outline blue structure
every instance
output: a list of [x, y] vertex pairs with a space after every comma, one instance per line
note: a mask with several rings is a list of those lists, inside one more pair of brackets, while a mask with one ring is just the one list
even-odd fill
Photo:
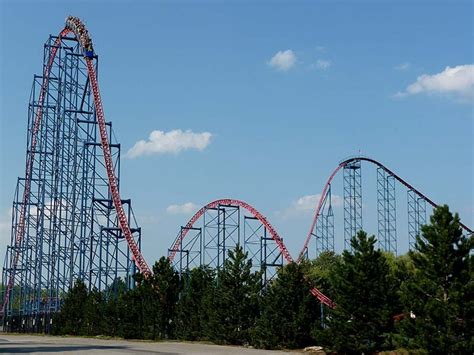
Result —
[[[52, 323], [52, 314], [60, 309], [63, 297], [76, 280], [81, 279], [91, 288], [112, 293], [117, 292], [116, 288], [119, 277], [129, 289], [134, 286], [133, 276], [135, 269], [127, 243], [118, 224], [116, 212], [111, 198], [93, 101], [84, 56], [95, 56], [93, 51], [84, 52], [74, 37], [62, 37], [57, 47], [57, 36], [50, 36], [44, 46], [43, 69], [54, 56], [48, 81], [41, 75], [34, 76], [28, 109], [28, 122], [26, 168], [30, 171], [29, 193], [23, 198], [27, 180], [23, 177], [18, 178], [12, 209], [11, 242], [7, 249], [2, 274], [3, 293], [9, 279], [13, 277], [13, 284], [3, 317], [4, 329], [12, 331], [48, 331]], [[112, 122], [105, 124], [111, 139], [110, 149], [114, 162], [115, 174], [120, 180], [120, 167], [121, 147], [113, 138]], [[130, 200], [122, 200], [136, 243], [141, 244], [141, 230], [135, 219]], [[31, 154], [35, 118], [39, 109], [42, 114], [34, 154]], [[15, 242], [21, 213], [24, 217], [25, 231], [20, 244]], [[44, 99], [40, 99], [40, 91], [45, 86]]]

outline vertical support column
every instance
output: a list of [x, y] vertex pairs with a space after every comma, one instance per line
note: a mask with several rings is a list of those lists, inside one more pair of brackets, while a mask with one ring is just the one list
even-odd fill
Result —
[[248, 253], [248, 257], [252, 260], [253, 271], [260, 271], [262, 274], [262, 285], [263, 287], [274, 278], [279, 267], [283, 266], [283, 256], [273, 238], [268, 236], [268, 232], [265, 226], [254, 216], [244, 216], [244, 251]]
[[413, 190], [408, 190], [407, 195], [408, 209], [408, 223], [409, 245], [409, 249], [412, 250], [414, 249], [416, 241], [416, 236], [420, 235], [420, 229], [422, 225], [426, 224], [426, 203], [425, 199], [421, 197]]
[[396, 181], [394, 175], [389, 175], [386, 180], [387, 188], [387, 222], [386, 226], [387, 234], [387, 244], [388, 250], [396, 255], [397, 251], [397, 242], [396, 219], [396, 202], [395, 183]]
[[[6, 306], [11, 325], [15, 324], [17, 330], [25, 331], [49, 329], [53, 313], [59, 310], [62, 297], [79, 277], [91, 287], [96, 286], [105, 290], [118, 279], [119, 273], [130, 280], [135, 268], [127, 246], [119, 230], [115, 212], [104, 201], [104, 209], [94, 205], [94, 198], [110, 201], [110, 193], [98, 137], [94, 103], [91, 96], [86, 65], [81, 48], [75, 39], [66, 36], [57, 41], [58, 37], [50, 36], [43, 49], [43, 69], [47, 68], [54, 52], [55, 56], [50, 69], [34, 77], [28, 112], [26, 169], [25, 178], [20, 178], [15, 197], [12, 220], [12, 248], [7, 248], [7, 259], [16, 266], [8, 267], [6, 263], [2, 274], [13, 277], [12, 296]], [[120, 146], [111, 138], [110, 146], [117, 178], [120, 179]], [[24, 231], [21, 245], [17, 246], [15, 240], [20, 215], [24, 215]], [[139, 228], [131, 228], [134, 238], [140, 240], [141, 232]], [[108, 134], [113, 137], [111, 123], [105, 123], [109, 130]], [[129, 202], [128, 221], [132, 220], [132, 210]], [[16, 255], [19, 251], [16, 261], [11, 262], [11, 257]], [[37, 131], [36, 140], [33, 140], [33, 133]]]
[[217, 211], [218, 215], [218, 222], [217, 231], [218, 235], [217, 244], [217, 269], [222, 268], [226, 257], [226, 245], [225, 241], [226, 237], [226, 212], [225, 208], [220, 208], [220, 205]]
[[[190, 270], [204, 265], [203, 260], [202, 246], [203, 242], [202, 233], [202, 228], [189, 227], [185, 226], [181, 226], [181, 227], [176, 240], [180, 240], [176, 249], [168, 249], [168, 255], [174, 252], [173, 266], [178, 272], [180, 276], [184, 275], [188, 275]], [[173, 246], [177, 243], [175, 242]]]
[[204, 223], [203, 228], [204, 241], [203, 246], [203, 254], [204, 252], [203, 263], [204, 263], [212, 268], [220, 269], [222, 266], [226, 256], [225, 254], [226, 244], [225, 240], [227, 237], [227, 214], [224, 206], [219, 206], [215, 208], [206, 208], [203, 218]]
[[343, 169], [344, 217], [344, 249], [351, 250], [350, 240], [362, 229], [362, 194], [361, 171], [361, 160], [356, 160], [345, 165]]
[[379, 167], [377, 170], [377, 199], [378, 233], [378, 244], [380, 249], [396, 254], [397, 250], [396, 219], [396, 208], [395, 179], [393, 175], [386, 172], [383, 168]]
[[318, 257], [322, 252], [327, 251], [334, 251], [334, 216], [332, 206], [331, 187], [330, 185], [326, 196], [322, 197], [324, 200], [320, 213], [315, 229], [312, 234], [315, 238], [316, 250], [316, 257]]

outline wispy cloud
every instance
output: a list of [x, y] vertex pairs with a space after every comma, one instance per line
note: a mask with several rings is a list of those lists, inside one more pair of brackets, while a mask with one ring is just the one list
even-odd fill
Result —
[[279, 51], [268, 61], [268, 65], [277, 70], [282, 71], [287, 71], [294, 67], [297, 61], [296, 55], [294, 53], [291, 49], [290, 49], [283, 51]]
[[411, 95], [415, 95], [424, 93], [431, 94], [439, 94], [453, 96], [463, 101], [474, 101], [474, 64], [469, 64], [452, 67], [447, 66], [442, 72], [430, 75], [426, 74], [419, 76], [415, 82], [411, 84], [404, 91], [396, 93], [394, 97], [403, 97]]
[[[315, 212], [317, 206], [321, 198], [321, 194], [316, 194], [314, 195], [307, 195], [303, 196], [292, 202], [290, 206], [283, 211], [276, 213], [280, 216], [284, 218], [288, 218], [293, 216], [304, 215], [310, 214]], [[331, 202], [333, 207], [339, 207], [343, 205], [343, 199], [341, 196], [332, 194], [331, 198]]]
[[403, 62], [405, 63], [402, 63], [394, 67], [395, 70], [403, 71], [408, 70], [411, 66], [412, 65], [408, 62]]
[[191, 149], [202, 150], [206, 148], [211, 143], [212, 134], [208, 132], [195, 133], [190, 130], [184, 131], [179, 129], [167, 132], [155, 130], [150, 133], [148, 140], [140, 140], [127, 152], [126, 157], [130, 158], [134, 158], [145, 155], [172, 153], [178, 153], [182, 151]]
[[332, 66], [332, 62], [330, 60], [318, 59], [314, 64], [313, 62], [310, 66], [310, 69], [326, 70], [330, 68]]
[[182, 214], [188, 215], [198, 210], [198, 205], [195, 204], [191, 202], [190, 202], [185, 203], [180, 205], [178, 204], [173, 204], [171, 205], [166, 208], [167, 213], [175, 215]]

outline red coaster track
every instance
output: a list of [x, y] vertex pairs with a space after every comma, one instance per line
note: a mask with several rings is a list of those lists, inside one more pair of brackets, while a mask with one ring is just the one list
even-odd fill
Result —
[[[234, 199], [220, 199], [211, 202], [204, 206], [193, 215], [176, 240], [169, 254], [169, 260], [172, 262], [183, 240], [196, 221], [205, 213], [206, 209], [218, 208], [220, 206], [238, 206], [244, 208], [249, 212], [263, 224], [277, 245], [283, 256], [288, 263], [295, 262], [284, 244], [282, 239], [274, 228], [263, 214], [262, 214], [255, 208], [249, 204], [243, 201]], [[309, 290], [320, 302], [330, 307], [334, 307], [334, 302], [316, 288]]]
[[18, 226], [15, 237], [15, 252], [11, 267], [14, 270], [9, 279], [2, 309], [3, 315], [9, 302], [10, 296], [14, 281], [14, 275], [18, 262], [20, 254], [20, 249], [25, 232], [25, 222], [26, 206], [29, 200], [31, 185], [31, 169], [36, 149], [38, 132], [43, 114], [43, 107], [46, 89], [49, 83], [49, 74], [62, 38], [66, 36], [70, 33], [74, 34], [84, 51], [90, 85], [93, 94], [97, 120], [100, 132], [101, 142], [107, 174], [110, 191], [121, 229], [131, 251], [133, 259], [140, 272], [146, 275], [151, 274], [151, 271], [133, 238], [125, 212], [122, 205], [116, 176], [115, 175], [105, 121], [105, 117], [95, 70], [92, 42], [84, 25], [78, 18], [70, 16], [66, 19], [65, 28], [61, 31], [50, 54], [48, 65], [44, 70], [43, 80], [38, 101], [38, 108], [35, 115], [31, 146], [31, 152], [26, 164], [25, 183], [25, 187], [23, 195]]
[[[26, 207], [29, 202], [31, 187], [31, 171], [36, 149], [38, 133], [42, 118], [46, 90], [49, 84], [49, 76], [57, 51], [62, 39], [71, 32], [80, 44], [84, 52], [90, 86], [93, 94], [95, 110], [100, 133], [101, 143], [108, 180], [109, 187], [121, 230], [127, 242], [139, 272], [147, 276], [152, 273], [132, 235], [127, 217], [122, 205], [117, 179], [115, 175], [106, 126], [104, 113], [94, 63], [95, 58], [91, 39], [85, 26], [78, 18], [70, 16], [66, 20], [66, 26], [60, 33], [50, 54], [48, 65], [44, 69], [42, 86], [39, 94], [38, 105], [34, 120], [31, 144], [31, 151], [26, 163], [25, 184], [18, 225], [15, 236], [14, 255], [11, 264], [13, 272], [8, 281], [5, 297], [1, 312], [3, 315], [9, 302], [14, 280], [14, 276], [20, 256], [22, 242], [25, 234], [25, 221]], [[191, 218], [183, 232], [176, 241], [169, 257], [172, 261], [180, 244], [193, 224], [201, 217], [207, 208], [214, 208], [220, 205], [234, 205], [239, 206], [247, 210], [263, 224], [273, 238], [286, 261], [290, 263], [294, 261], [276, 230], [261, 213], [248, 203], [233, 199], [221, 199], [212, 202], [203, 207]], [[313, 231], [318, 219], [324, 200], [334, 176], [345, 166], [355, 161], [367, 161], [385, 170], [388, 174], [392, 175], [402, 184], [429, 203], [432, 207], [438, 207], [435, 203], [393, 172], [380, 163], [372, 159], [364, 157], [353, 157], [340, 163], [332, 173], [325, 185], [308, 234], [301, 252], [296, 262], [301, 261], [310, 241]], [[331, 307], [335, 304], [315, 287], [311, 292], [320, 302]], [[461, 223], [462, 228], [472, 234], [473, 230]]]
[[[434, 208], [439, 206], [422, 193], [392, 171], [386, 167], [381, 163], [373, 159], [367, 157], [359, 156], [355, 156], [347, 159], [341, 162], [335, 169], [329, 177], [323, 189], [321, 194], [321, 198], [316, 208], [313, 220], [307, 236], [303, 247], [298, 257], [297, 262], [300, 262], [303, 258], [306, 250], [311, 239], [312, 233], [315, 227], [319, 217], [324, 200], [333, 179], [338, 172], [347, 165], [353, 162], [358, 161], [366, 161], [377, 166], [378, 167], [383, 169], [390, 175], [394, 176], [395, 179], [410, 190], [414, 191], [418, 196], [422, 198], [426, 201]], [[473, 234], [473, 230], [468, 227], [464, 224], [460, 223], [461, 227], [469, 233]]]

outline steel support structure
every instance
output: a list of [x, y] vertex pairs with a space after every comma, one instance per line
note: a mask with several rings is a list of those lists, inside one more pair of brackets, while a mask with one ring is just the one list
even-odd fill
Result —
[[421, 226], [426, 224], [426, 216], [427, 212], [426, 201], [423, 197], [416, 193], [412, 188], [407, 191], [407, 200], [408, 222], [409, 248], [410, 250], [414, 249], [416, 241], [416, 237], [421, 235], [420, 230]]
[[312, 233], [315, 239], [316, 253], [317, 258], [322, 252], [327, 251], [334, 251], [334, 215], [332, 205], [331, 187], [330, 185], [328, 191], [327, 189], [327, 194], [323, 197], [324, 199], [318, 220], [315, 227], [315, 231]]
[[[172, 246], [168, 251], [168, 256], [174, 268], [182, 275], [186, 275], [192, 268], [206, 266], [217, 270], [222, 268], [228, 256], [228, 251], [235, 249], [237, 245], [241, 245], [252, 261], [252, 267], [254, 271], [262, 271], [262, 285], [264, 285], [275, 277], [277, 271], [284, 263], [284, 255], [278, 244], [262, 221], [254, 215], [249, 216], [241, 213], [241, 206], [237, 204], [222, 204], [218, 203], [211, 206], [205, 206], [196, 213], [197, 218], [193, 217], [192, 222], [181, 228]], [[201, 222], [198, 226], [198, 218]]]
[[[8, 279], [13, 281], [3, 319], [6, 330], [27, 331], [49, 331], [52, 320], [52, 314], [60, 309], [63, 296], [77, 279], [81, 279], [91, 288], [102, 290], [114, 290], [109, 285], [122, 278], [129, 287], [133, 287], [132, 275], [135, 271], [135, 266], [120, 229], [111, 196], [101, 147], [95, 107], [90, 86], [87, 65], [84, 59], [82, 49], [75, 38], [50, 36], [44, 46], [43, 61], [43, 72], [48, 75], [34, 75], [28, 110], [28, 122], [25, 177], [18, 178], [12, 209], [11, 243], [7, 249], [2, 275], [3, 290]], [[141, 232], [134, 217], [130, 200], [124, 200], [134, 239], [140, 246]], [[120, 144], [111, 141], [110, 150], [115, 176], [120, 179]], [[112, 125], [109, 121], [106, 125], [109, 137], [113, 137]], [[24, 217], [24, 229], [20, 224], [20, 214]], [[36, 127], [38, 111], [42, 119]], [[94, 63], [96, 73], [98, 69], [98, 57]], [[4, 293], [1, 299], [7, 299]]]
[[278, 269], [283, 266], [283, 255], [274, 240], [267, 234], [267, 230], [263, 224], [254, 216], [244, 216], [244, 242], [243, 244], [244, 252], [248, 253], [248, 257], [252, 260], [253, 269], [262, 273], [262, 286], [266, 285], [276, 277]]
[[[176, 256], [173, 260], [172, 265], [178, 272], [181, 277], [188, 275], [189, 271], [193, 268], [199, 267], [203, 265], [203, 259], [204, 255], [203, 250], [203, 237], [202, 228], [181, 226], [180, 231], [177, 237], [180, 241], [179, 245], [176, 251]], [[174, 250], [170, 249], [167, 251], [169, 256]], [[182, 238], [185, 233], [189, 235], [186, 239]]]
[[217, 269], [222, 268], [227, 256], [229, 249], [234, 249], [240, 242], [240, 207], [231, 205], [219, 205], [214, 208], [207, 208], [203, 216], [203, 255], [202, 264]]
[[361, 160], [355, 160], [343, 166], [343, 187], [344, 209], [344, 248], [348, 250], [352, 249], [350, 242], [351, 238], [353, 237], [363, 228], [362, 223], [362, 193]]
[[378, 167], [377, 170], [377, 203], [378, 237], [378, 245], [380, 249], [397, 254], [397, 241], [396, 218], [396, 200], [395, 187], [396, 181], [394, 176], [386, 171], [384, 168]]

